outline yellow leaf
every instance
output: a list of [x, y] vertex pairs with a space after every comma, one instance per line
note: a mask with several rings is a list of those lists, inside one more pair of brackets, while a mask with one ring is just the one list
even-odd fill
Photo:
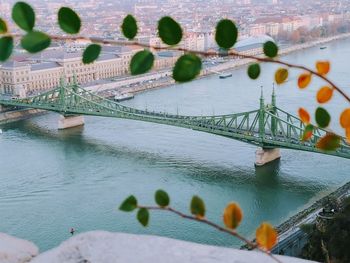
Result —
[[289, 73], [287, 69], [283, 68], [280, 68], [276, 71], [275, 76], [275, 81], [277, 84], [281, 84], [287, 80], [288, 76]]
[[223, 218], [224, 224], [225, 224], [227, 228], [234, 229], [236, 229], [239, 225], [241, 221], [243, 216], [242, 211], [240, 207], [237, 203], [231, 203], [229, 204], [228, 204], [224, 211]]
[[330, 70], [330, 65], [329, 61], [318, 61], [316, 64], [316, 68], [318, 73], [322, 75], [327, 75]]
[[299, 108], [298, 113], [301, 120], [304, 124], [309, 124], [311, 119], [311, 118], [308, 112], [303, 108]]
[[300, 89], [304, 89], [305, 88], [310, 84], [311, 80], [311, 74], [307, 73], [303, 73], [305, 74], [301, 74], [298, 79], [298, 86]]
[[346, 129], [349, 128], [350, 128], [350, 108], [346, 109], [342, 112], [342, 113], [340, 117], [340, 123], [342, 127]]
[[325, 103], [329, 101], [332, 98], [333, 94], [333, 89], [327, 86], [323, 86], [318, 92], [316, 97], [317, 97], [318, 104], [319, 103]]
[[264, 222], [257, 228], [256, 233], [256, 239], [258, 246], [263, 248], [267, 250], [271, 250], [277, 242], [277, 233], [272, 226], [268, 223]]

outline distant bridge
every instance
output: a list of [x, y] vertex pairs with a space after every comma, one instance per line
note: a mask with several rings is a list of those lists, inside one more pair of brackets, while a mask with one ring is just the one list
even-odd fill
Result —
[[[0, 104], [6, 106], [14, 106], [41, 109], [56, 112], [66, 117], [80, 115], [87, 115], [119, 118], [143, 121], [176, 126], [223, 136], [258, 146], [265, 150], [282, 148], [313, 152], [336, 156], [350, 159], [350, 148], [343, 139], [341, 146], [336, 151], [328, 152], [316, 148], [316, 143], [320, 137], [327, 133], [326, 131], [318, 128], [314, 130], [313, 135], [309, 141], [301, 141], [305, 126], [300, 119], [277, 107], [275, 94], [272, 95], [272, 101], [270, 105], [265, 105], [263, 96], [261, 96], [259, 109], [246, 112], [232, 114], [213, 116], [185, 116], [131, 108], [89, 92], [75, 84], [64, 85], [62, 80], [60, 87], [39, 95], [27, 98], [6, 100], [0, 98]], [[268, 162], [280, 156], [275, 156]], [[267, 163], [264, 161], [261, 164]]]

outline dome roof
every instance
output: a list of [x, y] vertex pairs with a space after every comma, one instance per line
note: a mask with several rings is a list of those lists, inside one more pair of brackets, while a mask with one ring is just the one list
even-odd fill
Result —
[[276, 42], [270, 36], [266, 35], [261, 35], [259, 36], [255, 36], [249, 37], [245, 39], [241, 40], [236, 43], [235, 48], [239, 48], [241, 47], [253, 45], [262, 44], [268, 41], [271, 41]]

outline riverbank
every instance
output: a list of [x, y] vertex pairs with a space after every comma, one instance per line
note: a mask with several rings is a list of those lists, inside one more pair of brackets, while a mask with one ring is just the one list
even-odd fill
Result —
[[288, 220], [281, 224], [276, 228], [279, 234], [281, 239], [290, 234], [289, 230], [292, 232], [297, 229], [303, 224], [309, 223], [313, 221], [316, 217], [317, 213], [321, 210], [328, 199], [342, 199], [345, 197], [350, 195], [350, 181], [336, 190], [314, 202], [312, 205], [293, 216], [288, 219]]
[[[302, 225], [307, 224], [314, 223], [318, 214], [323, 208], [327, 201], [336, 199], [341, 200], [346, 197], [350, 195], [350, 181], [336, 190], [315, 201], [312, 205], [308, 207], [291, 217], [286, 221], [276, 227], [276, 229], [279, 235], [278, 239], [278, 243], [276, 247], [271, 251], [274, 253], [279, 253], [283, 250], [285, 254], [288, 249], [295, 252], [301, 250], [306, 237], [301, 228]], [[242, 246], [241, 249], [248, 249], [248, 246]], [[300, 256], [296, 255], [286, 254], [292, 256]], [[280, 245], [283, 244], [283, 246]]]
[[[208, 76], [217, 74], [217, 72], [223, 72], [231, 70], [240, 68], [246, 66], [255, 60], [249, 59], [230, 59], [229, 61], [221, 63], [217, 65], [204, 68], [198, 78], [203, 78]], [[284, 56], [295, 52], [314, 47], [319, 45], [323, 45], [337, 40], [345, 39], [350, 37], [350, 33], [347, 33], [339, 35], [317, 40], [311, 42], [295, 45], [290, 46], [285, 48], [282, 48], [279, 53], [280, 56]], [[157, 80], [152, 82], [151, 84], [145, 85], [143, 84], [132, 87], [120, 87], [118, 91], [135, 93], [139, 93], [154, 89], [156, 89], [170, 86], [175, 84], [174, 80], [170, 77], [168, 77], [165, 79]], [[171, 76], [171, 69], [165, 74], [168, 76]], [[265, 56], [262, 53], [260, 56], [261, 57]]]

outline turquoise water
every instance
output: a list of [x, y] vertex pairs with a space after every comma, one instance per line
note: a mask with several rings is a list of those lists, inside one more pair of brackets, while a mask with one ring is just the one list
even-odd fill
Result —
[[[256, 228], [261, 221], [268, 221], [277, 225], [304, 208], [318, 198], [335, 189], [349, 180], [349, 160], [304, 152], [282, 150], [282, 160], [262, 169], [254, 169], [255, 147], [234, 140], [195, 131], [155, 124], [109, 118], [87, 117], [85, 127], [61, 131], [57, 130], [58, 115], [51, 113], [26, 120], [1, 126], [3, 132], [0, 137], [0, 231], [31, 240], [38, 244], [41, 250], [52, 248], [70, 236], [69, 228], [74, 227], [80, 232], [98, 229], [135, 233], [154, 234], [221, 246], [239, 246], [238, 241], [205, 225], [187, 221], [170, 214], [152, 211], [150, 226], [144, 229], [137, 222], [134, 214], [118, 212], [117, 208], [123, 199], [130, 194], [136, 195], [141, 203], [152, 204], [154, 191], [160, 188], [167, 190], [171, 197], [172, 206], [187, 212], [191, 195], [198, 194], [205, 200], [209, 219], [219, 223], [223, 209], [229, 201], [238, 201], [244, 211], [244, 220], [238, 231], [247, 236], [253, 236]], [[124, 103], [131, 106], [183, 114], [221, 114], [239, 112], [258, 108], [260, 85], [264, 86], [266, 100], [270, 99], [274, 65], [264, 65], [261, 79], [257, 81], [250, 81], [245, 73], [245, 68], [232, 71], [234, 77], [222, 80], [215, 75], [189, 83], [138, 94], [135, 99]], [[347, 91], [350, 83], [347, 66], [350, 57], [349, 40], [342, 40], [329, 45], [328, 49], [321, 50], [317, 47], [292, 54], [283, 59], [312, 66], [316, 59], [332, 59], [332, 78]], [[299, 91], [295, 85], [297, 72], [293, 72], [287, 85], [277, 88], [277, 102], [280, 107], [295, 114], [300, 105], [312, 111], [316, 106], [314, 95], [321, 82], [314, 81], [310, 89]], [[337, 95], [327, 107], [335, 117], [348, 104]], [[337, 117], [332, 124], [338, 130]]]

